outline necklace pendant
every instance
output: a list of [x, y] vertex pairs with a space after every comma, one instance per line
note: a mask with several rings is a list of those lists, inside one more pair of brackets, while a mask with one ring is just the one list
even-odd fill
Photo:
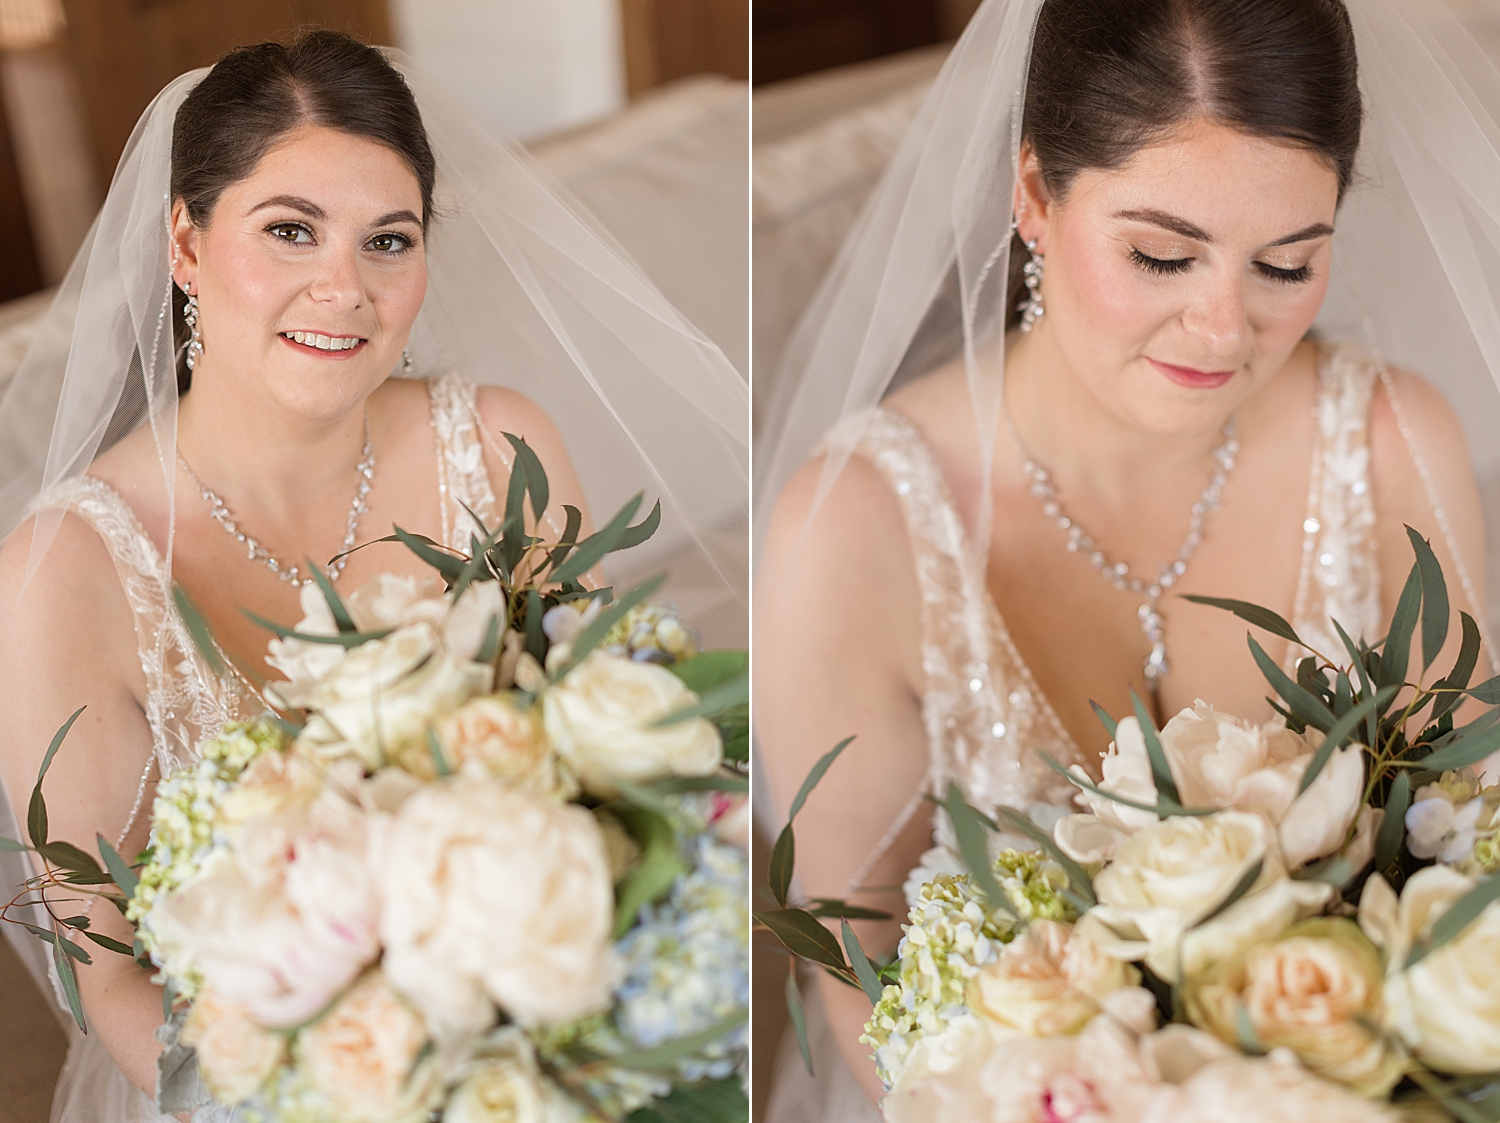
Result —
[[1166, 656], [1166, 647], [1163, 641], [1159, 640], [1153, 643], [1152, 650], [1144, 665], [1144, 672], [1148, 682], [1154, 686], [1158, 680], [1167, 674], [1170, 669]]

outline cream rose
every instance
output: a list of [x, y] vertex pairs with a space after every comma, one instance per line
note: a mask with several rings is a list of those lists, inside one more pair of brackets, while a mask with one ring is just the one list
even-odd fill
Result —
[[[565, 799], [577, 794], [577, 781], [561, 764], [545, 738], [538, 710], [521, 706], [512, 695], [474, 697], [438, 723], [435, 730], [449, 769], [495, 778], [512, 787]], [[408, 770], [428, 780], [437, 775], [429, 746], [407, 748], [398, 761]]]
[[235, 834], [231, 846], [213, 855], [197, 878], [159, 901], [151, 915], [159, 954], [175, 975], [198, 975], [226, 1001], [240, 1003], [257, 1023], [269, 1027], [291, 1027], [314, 1017], [380, 953], [377, 931], [380, 908], [367, 857], [367, 814], [330, 787], [300, 812], [259, 820]]
[[422, 1017], [400, 998], [378, 969], [364, 975], [329, 1012], [299, 1034], [298, 1043], [303, 1068], [314, 1087], [328, 1099], [339, 1119], [356, 1123], [381, 1123], [425, 1119], [442, 1091], [441, 1074], [433, 1058], [418, 1065], [418, 1059], [429, 1039]]
[[1104, 954], [1086, 934], [1075, 934], [1070, 925], [1048, 920], [1033, 921], [1015, 940], [1004, 946], [998, 956], [969, 981], [965, 999], [969, 1008], [977, 1015], [1005, 1028], [1033, 1036], [1053, 1036], [1078, 1033], [1102, 1008], [1100, 1000], [1115, 989], [1139, 984], [1141, 974], [1128, 964]]
[[1288, 1047], [1313, 1071], [1372, 1097], [1383, 1096], [1401, 1077], [1404, 1058], [1368, 1027], [1384, 1025], [1383, 971], [1379, 954], [1353, 921], [1340, 918], [1314, 918], [1298, 922], [1279, 937], [1212, 966], [1185, 988], [1185, 1004], [1190, 1020], [1232, 1045], [1240, 1042], [1240, 1020], [1246, 1016], [1257, 1040], [1267, 1048]]
[[1386, 955], [1385, 999], [1389, 1012], [1389, 1025], [1418, 1058], [1439, 1071], [1459, 1073], [1491, 1072], [1500, 1069], [1500, 902], [1492, 903], [1456, 937], [1407, 968], [1405, 964], [1412, 946], [1429, 935], [1432, 926], [1453, 903], [1474, 887], [1476, 881], [1448, 867], [1439, 865], [1418, 870], [1406, 883], [1399, 900], [1383, 877], [1377, 874], [1367, 879], [1360, 902], [1360, 925]]
[[444, 1033], [480, 1032], [494, 1020], [493, 1001], [523, 1025], [564, 1022], [606, 1007], [618, 971], [611, 947], [614, 901], [610, 867], [601, 830], [590, 811], [507, 788], [498, 782], [459, 775], [431, 784], [404, 801], [374, 849], [385, 901], [381, 932], [385, 946], [384, 968], [393, 983], [424, 1011], [433, 1027]]
[[562, 1095], [539, 1071], [531, 1041], [513, 1027], [507, 1027], [488, 1036], [483, 1046], [483, 1054], [472, 1066], [444, 1107], [444, 1123], [551, 1123], [567, 1114], [557, 1110], [556, 1100]]
[[1279, 1048], [1266, 1057], [1229, 1056], [1203, 1065], [1168, 1096], [1161, 1097], [1150, 1117], [1151, 1123], [1285, 1123], [1289, 1120], [1315, 1120], [1319, 1123], [1397, 1123], [1401, 1118], [1394, 1110], [1317, 1076], [1302, 1067], [1289, 1050]]
[[431, 626], [417, 623], [355, 648], [334, 670], [318, 682], [296, 692], [283, 691], [291, 702], [315, 711], [297, 741], [298, 748], [324, 759], [354, 756], [371, 772], [411, 750], [427, 751], [427, 728], [488, 687], [490, 668], [454, 658], [438, 644]]
[[225, 796], [220, 807], [219, 824], [228, 830], [261, 817], [276, 816], [304, 810], [315, 800], [324, 787], [322, 775], [325, 770], [294, 751], [264, 753], [251, 762]]
[[[1279, 847], [1291, 870], [1341, 849], [1362, 806], [1364, 778], [1363, 750], [1355, 744], [1336, 751], [1307, 791], [1299, 796], [1296, 789], [1323, 737], [1316, 729], [1299, 736], [1278, 721], [1257, 726], [1223, 714], [1201, 701], [1170, 719], [1158, 735], [1184, 805], [1258, 812], [1277, 826]], [[1078, 796], [1089, 812], [1062, 820], [1056, 830], [1057, 841], [1076, 860], [1092, 863], [1109, 859], [1129, 835], [1156, 822], [1155, 816], [1085, 791]], [[1141, 727], [1133, 716], [1119, 722], [1115, 740], [1102, 763], [1102, 789], [1139, 803], [1154, 803], [1156, 795]]]
[[[1333, 896], [1333, 887], [1322, 882], [1289, 880], [1270, 822], [1258, 814], [1226, 810], [1209, 816], [1172, 817], [1137, 832], [1123, 843], [1114, 861], [1096, 876], [1093, 887], [1100, 903], [1081, 918], [1077, 926], [1110, 954], [1126, 959], [1143, 959], [1159, 977], [1176, 984], [1180, 970], [1190, 978], [1209, 965], [1253, 944], [1274, 937], [1295, 921], [1320, 910]], [[1212, 919], [1205, 922], [1258, 862], [1262, 864], [1249, 892]]]
[[[414, 577], [386, 573], [375, 576], [343, 600], [355, 627], [362, 632], [394, 630], [416, 623], [427, 623], [441, 638], [447, 651], [459, 660], [474, 660], [481, 648], [492, 617], [504, 620], [505, 608], [497, 582], [473, 582], [455, 604], [447, 595], [444, 582], [434, 575]], [[348, 654], [343, 647], [288, 638], [271, 640], [266, 661], [296, 687], [309, 685], [331, 673]], [[305, 635], [335, 636], [339, 631], [326, 599], [316, 584], [303, 585], [300, 596], [303, 617], [294, 630]]]
[[214, 1097], [226, 1104], [238, 1104], [252, 1097], [285, 1059], [287, 1038], [256, 1025], [240, 1004], [226, 1001], [209, 987], [200, 991], [189, 1011], [180, 1039], [181, 1043], [195, 1050], [201, 1076]]
[[558, 754], [574, 768], [587, 792], [605, 799], [618, 793], [619, 782], [644, 783], [670, 776], [704, 776], [716, 770], [722, 759], [722, 744], [717, 729], [707, 720], [696, 718], [661, 727], [652, 725], [656, 720], [696, 703], [698, 697], [672, 672], [654, 664], [632, 661], [596, 651], [540, 695], [546, 732]]

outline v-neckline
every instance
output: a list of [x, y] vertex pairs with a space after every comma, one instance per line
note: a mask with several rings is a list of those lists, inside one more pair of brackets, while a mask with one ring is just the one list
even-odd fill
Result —
[[[960, 512], [934, 450], [916, 424], [900, 410], [880, 405], [875, 410], [904, 431], [909, 448], [923, 461], [923, 469], [932, 482], [935, 495], [952, 520], [960, 563], [968, 568], [988, 619], [988, 632], [1003, 649], [1020, 680], [1016, 685], [1029, 692], [1036, 701], [1040, 720], [1069, 751], [1071, 759], [1082, 761], [1095, 759], [1083, 754], [1071, 733], [1059, 717], [1049, 697], [1041, 690], [1029, 665], [1016, 646], [988, 581], [988, 572], [980, 562], [981, 556], [975, 548], [969, 527]], [[1323, 451], [1324, 438], [1320, 427], [1315, 423], [1310, 462], [1311, 472], [1304, 526], [1309, 525], [1316, 513], [1319, 460]], [[1324, 393], [1325, 367], [1331, 354], [1330, 348], [1319, 345], [1317, 349], [1313, 411], [1315, 418]], [[1313, 551], [1303, 548], [1294, 595], [1293, 616], [1297, 615], [1305, 586], [1310, 577]], [[1289, 647], [1288, 660], [1296, 650]], [[1312, 537], [1312, 532], [1304, 531], [1305, 536]]]

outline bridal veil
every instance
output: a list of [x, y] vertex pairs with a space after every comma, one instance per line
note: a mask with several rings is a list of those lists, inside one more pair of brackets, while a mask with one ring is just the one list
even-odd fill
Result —
[[[454, 371], [473, 382], [508, 386], [537, 402], [557, 424], [594, 512], [613, 513], [638, 491], [662, 505], [661, 528], [652, 540], [624, 555], [609, 577], [622, 586], [667, 568], [672, 575], [663, 592], [691, 620], [711, 612], [743, 617], [748, 588], [748, 386], [719, 349], [674, 309], [606, 232], [518, 147], [496, 138], [455, 98], [393, 51], [388, 54], [414, 92], [437, 162], [436, 213], [428, 234], [428, 289], [409, 346], [417, 378]], [[0, 541], [22, 521], [39, 496], [87, 468], [100, 451], [143, 424], [152, 430], [169, 496], [173, 487], [178, 397], [168, 256], [169, 176], [173, 125], [179, 105], [207, 70], [176, 78], [149, 105], [125, 148], [106, 200], [0, 406]], [[44, 562], [62, 513], [38, 515], [28, 573]], [[40, 942], [8, 924], [29, 967], [44, 980], [48, 961]], [[15, 853], [0, 852], [0, 885], [17, 886], [27, 873]], [[0, 798], [0, 835], [21, 838], [10, 800]], [[44, 455], [27, 452], [38, 443], [18, 436], [40, 431], [52, 434]]]

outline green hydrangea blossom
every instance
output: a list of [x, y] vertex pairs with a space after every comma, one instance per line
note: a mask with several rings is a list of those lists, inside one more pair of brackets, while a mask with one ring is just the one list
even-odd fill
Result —
[[969, 980], [998, 955], [1000, 946], [1011, 941], [1029, 921], [1039, 919], [1073, 922], [1078, 913], [1062, 894], [1068, 880], [1062, 868], [1040, 853], [1005, 850], [995, 859], [993, 867], [1002, 890], [1020, 920], [1001, 910], [985, 911], [972, 879], [966, 874], [940, 874], [924, 885], [911, 909], [899, 949], [900, 984], [886, 985], [860, 1040], [874, 1047], [877, 1071], [888, 1087], [895, 1082], [913, 1045], [923, 1036], [940, 1032], [948, 1021], [967, 1010], [963, 997]]

